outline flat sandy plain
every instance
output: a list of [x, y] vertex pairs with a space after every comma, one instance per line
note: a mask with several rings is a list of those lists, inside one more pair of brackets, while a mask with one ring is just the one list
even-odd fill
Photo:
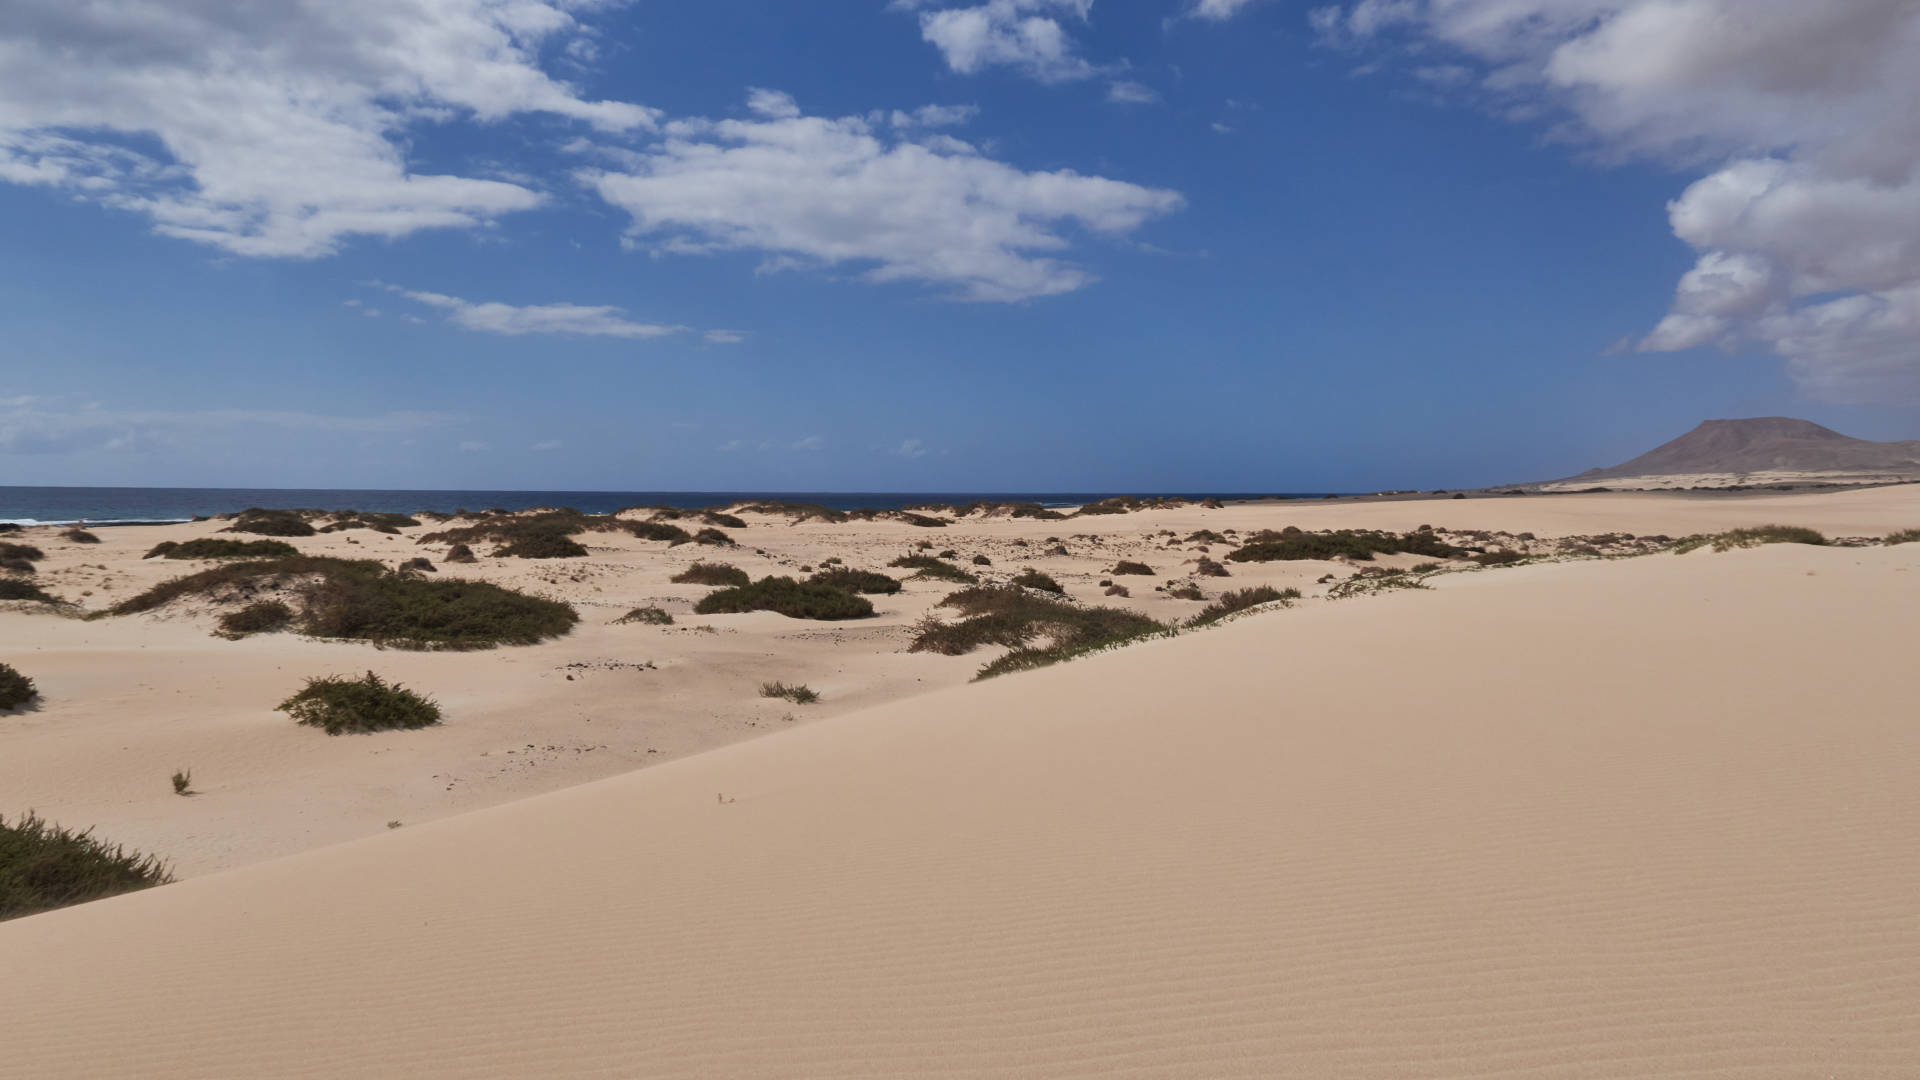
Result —
[[[421, 655], [277, 635], [230, 643], [192, 612], [86, 621], [0, 611], [0, 654], [41, 682], [43, 707], [0, 717], [0, 800], [171, 858], [186, 880], [164, 888], [0, 925], [0, 1076], [1493, 1077], [1913, 1077], [1920, 1074], [1920, 723], [1920, 545], [1758, 549], [1549, 563], [1437, 576], [1426, 589], [1334, 601], [1313, 597], [1338, 563], [1240, 564], [1205, 587], [1299, 584], [1310, 599], [1211, 629], [975, 684], [983, 659], [903, 653], [910, 628], [950, 587], [916, 581], [858, 625], [684, 614], [704, 589], [666, 584], [672, 571], [715, 552], [591, 536], [585, 561], [483, 560], [477, 573], [573, 600], [585, 619], [567, 639], [499, 652]], [[1920, 525], [1920, 486], [1731, 498], [1636, 494], [1188, 508], [1067, 521], [973, 520], [944, 529], [752, 519], [730, 560], [758, 576], [838, 556], [873, 569], [918, 541], [992, 557], [996, 574], [1037, 565], [1090, 603], [1116, 557], [1155, 565], [1127, 603], [1166, 619], [1199, 607], [1150, 591], [1196, 556], [1165, 548], [1163, 530], [1439, 526], [1551, 537], [1617, 532], [1683, 534], [1775, 522], [1860, 537]], [[271, 711], [306, 675], [373, 669], [435, 694], [449, 719], [427, 731], [331, 739]], [[85, 549], [43, 539], [42, 585], [97, 607], [190, 567], [137, 561], [152, 543], [210, 532], [198, 526], [110, 530]], [[359, 531], [295, 542], [305, 550], [412, 557], [413, 541]], [[809, 683], [825, 700], [802, 708], [755, 695], [771, 678]], [[674, 628], [609, 625], [626, 608], [653, 601], [680, 617]], [[186, 765], [201, 795], [174, 797], [166, 776]]]

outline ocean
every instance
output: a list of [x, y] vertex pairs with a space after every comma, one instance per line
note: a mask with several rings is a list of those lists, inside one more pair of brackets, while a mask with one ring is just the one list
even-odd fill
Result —
[[[452, 511], [563, 506], [590, 513], [604, 513], [638, 504], [694, 508], [753, 500], [778, 500], [814, 503], [841, 510], [890, 509], [925, 503], [963, 503], [979, 500], [1036, 502], [1050, 506], [1077, 505], [1118, 494], [1147, 494], [1143, 492], [1054, 493], [660, 492], [300, 489], [56, 487], [0, 486], [0, 521], [29, 525], [85, 521], [98, 524], [175, 522], [255, 507], [294, 509], [351, 509], [376, 512]], [[1251, 498], [1272, 496], [1203, 492], [1181, 492], [1189, 497]]]

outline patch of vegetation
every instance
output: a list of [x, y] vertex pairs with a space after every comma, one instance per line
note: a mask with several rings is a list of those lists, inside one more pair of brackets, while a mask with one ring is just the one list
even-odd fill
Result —
[[810, 583], [838, 589], [844, 592], [873, 595], [898, 593], [901, 588], [899, 581], [889, 576], [876, 572], [835, 567], [826, 569], [810, 578]]
[[33, 564], [25, 559], [13, 558], [0, 558], [0, 571], [24, 574], [33, 574], [37, 572]]
[[328, 735], [418, 729], [440, 723], [441, 711], [435, 702], [398, 684], [389, 684], [370, 671], [361, 679], [330, 676], [310, 678], [304, 688], [277, 706], [277, 711], [287, 712], [299, 724], [323, 728]]
[[44, 551], [32, 545], [12, 542], [0, 542], [0, 559], [9, 560], [19, 560], [30, 562], [41, 560], [45, 558]]
[[636, 624], [666, 626], [675, 623], [672, 615], [658, 606], [647, 606], [632, 609], [625, 615], [613, 621], [615, 625]]
[[622, 521], [619, 526], [634, 536], [642, 540], [667, 542], [671, 547], [694, 541], [694, 536], [678, 526], [661, 521]]
[[1505, 566], [1520, 563], [1526, 561], [1527, 557], [1524, 553], [1508, 550], [1485, 552], [1471, 556], [1471, 561], [1480, 566], [1485, 567]]
[[62, 538], [72, 542], [84, 544], [96, 544], [101, 542], [99, 537], [93, 533], [78, 527], [73, 527], [63, 531], [59, 534]]
[[708, 527], [700, 529], [692, 538], [695, 543], [710, 546], [736, 546], [736, 542], [728, 535], [716, 528]]
[[245, 541], [217, 538], [202, 538], [183, 542], [165, 541], [150, 549], [143, 558], [163, 557], [172, 560], [272, 558], [300, 555], [299, 550], [290, 544], [276, 540]]
[[8, 664], [0, 662], [0, 710], [11, 710], [21, 708], [36, 699], [39, 695], [37, 688], [32, 680]]
[[403, 573], [437, 573], [437, 569], [429, 559], [424, 557], [416, 557], [403, 561], [398, 565], [397, 570]]
[[728, 564], [697, 562], [680, 573], [671, 577], [670, 581], [674, 583], [722, 587], [736, 587], [748, 585], [751, 579], [745, 571]]
[[1012, 579], [1012, 584], [1024, 588], [1034, 589], [1059, 595], [1065, 595], [1065, 590], [1053, 577], [1030, 567]]
[[949, 525], [947, 521], [915, 513], [901, 511], [898, 518], [911, 526], [925, 528], [944, 528]]
[[297, 628], [308, 636], [369, 641], [381, 645], [417, 649], [480, 649], [503, 645], [528, 645], [569, 632], [579, 618], [568, 604], [521, 594], [490, 583], [452, 579], [430, 580], [389, 572], [378, 562], [301, 556], [278, 559], [234, 562], [164, 582], [109, 609], [116, 616], [151, 611], [181, 597], [228, 594], [249, 595], [271, 588], [295, 590], [301, 603]]
[[1827, 544], [1827, 537], [1815, 530], [1798, 526], [1767, 525], [1758, 527], [1738, 529], [1718, 534], [1695, 535], [1682, 540], [1672, 549], [1677, 553], [1683, 554], [1710, 544], [1715, 552], [1724, 552], [1738, 548], [1748, 548], [1765, 544], [1790, 543], [1822, 546]]
[[1197, 562], [1195, 573], [1200, 576], [1207, 577], [1226, 577], [1231, 576], [1229, 571], [1223, 564], [1203, 555]]
[[1416, 532], [1401, 534], [1357, 530], [1311, 533], [1290, 527], [1280, 532], [1264, 531], [1248, 537], [1245, 545], [1226, 555], [1229, 561], [1257, 562], [1303, 560], [1328, 560], [1343, 557], [1359, 561], [1370, 561], [1378, 554], [1408, 553], [1441, 558], [1450, 558], [1468, 554], [1465, 550], [1449, 545], [1430, 532]]
[[744, 520], [734, 515], [718, 511], [710, 510], [702, 512], [701, 518], [707, 524], [720, 527], [735, 529], [743, 529], [748, 526]]
[[406, 514], [344, 510], [336, 512], [332, 523], [320, 529], [320, 533], [331, 533], [357, 529], [367, 529], [386, 534], [397, 534], [400, 528], [419, 527], [423, 522]]
[[477, 558], [470, 546], [464, 543], [455, 543], [450, 547], [443, 560], [447, 564], [467, 564], [477, 562]]
[[192, 794], [191, 785], [191, 769], [182, 769], [175, 772], [170, 779], [175, 794], [179, 796], [187, 796]]
[[1014, 651], [980, 670], [977, 679], [1054, 663], [1092, 649], [1106, 647], [1167, 629], [1163, 625], [1137, 613], [1114, 608], [1084, 607], [1010, 587], [975, 586], [949, 595], [938, 606], [956, 609], [964, 618], [948, 624], [930, 616], [920, 624], [908, 651], [960, 656], [984, 645], [1006, 646]]
[[1889, 546], [1915, 542], [1920, 542], [1920, 529], [1905, 529], [1888, 534], [1884, 539], [1883, 543]]
[[173, 876], [161, 860], [124, 849], [92, 836], [91, 830], [76, 832], [48, 823], [30, 812], [10, 822], [0, 817], [0, 920], [12, 919], [171, 882]]
[[1206, 598], [1204, 593], [1198, 586], [1190, 584], [1183, 584], [1166, 589], [1168, 597], [1193, 601], [1201, 601]]
[[249, 533], [279, 537], [301, 537], [315, 535], [316, 530], [302, 515], [294, 511], [253, 508], [240, 513], [235, 520], [225, 531]]
[[760, 696], [773, 699], [785, 699], [796, 704], [812, 704], [819, 700], [819, 694], [803, 684], [791, 685], [776, 681], [763, 684], [760, 689]]
[[494, 557], [513, 557], [527, 559], [577, 558], [587, 556], [590, 552], [568, 535], [557, 532], [534, 532], [520, 537], [501, 547], [493, 553]]
[[1277, 602], [1288, 604], [1302, 597], [1300, 590], [1293, 588], [1282, 590], [1267, 586], [1258, 586], [1224, 594], [1189, 620], [1188, 625], [1196, 627], [1211, 624], [1238, 612], [1263, 604]]
[[1117, 564], [1108, 572], [1116, 576], [1126, 575], [1151, 576], [1157, 573], [1152, 567], [1143, 563], [1123, 560], [1116, 563]]
[[915, 578], [941, 580], [964, 584], [977, 584], [977, 577], [955, 565], [930, 556], [918, 555], [910, 555], [897, 558], [888, 564], [892, 567], [913, 569]]
[[224, 614], [219, 620], [219, 631], [226, 636], [237, 638], [252, 634], [280, 631], [293, 623], [295, 613], [289, 606], [277, 600], [256, 601], [244, 607]]
[[847, 514], [818, 504], [799, 502], [775, 501], [766, 501], [739, 505], [733, 508], [741, 512], [790, 517], [797, 523], [811, 519], [816, 519], [831, 523], [842, 523], [849, 519]]
[[991, 559], [983, 554], [975, 554], [971, 560], [972, 564], [978, 566], [992, 566]]
[[33, 582], [12, 578], [0, 578], [0, 601], [27, 601], [54, 604], [63, 603], [59, 598], [47, 593]]
[[751, 584], [722, 589], [701, 599], [694, 608], [697, 614], [714, 614], [771, 611], [793, 618], [830, 621], [868, 617], [874, 614], [874, 608], [868, 599], [827, 586], [797, 581], [789, 577], [765, 577]]

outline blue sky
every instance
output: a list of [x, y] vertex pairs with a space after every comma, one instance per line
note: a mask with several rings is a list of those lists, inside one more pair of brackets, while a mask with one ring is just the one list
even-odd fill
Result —
[[516, 0], [346, 0], [236, 12], [199, 0], [74, 6], [30, 0], [0, 35], [0, 478], [18, 484], [772, 490], [1327, 490], [1463, 486], [1552, 477], [1625, 459], [1710, 417], [1789, 413], [1874, 439], [1920, 436], [1920, 243], [1913, 98], [1920, 20], [1907, 5], [1867, 0], [1842, 12], [1751, 0], [1737, 49], [1710, 22], [1731, 0], [1372, 0], [1320, 6], [1275, 0], [956, 0], [689, 4]]

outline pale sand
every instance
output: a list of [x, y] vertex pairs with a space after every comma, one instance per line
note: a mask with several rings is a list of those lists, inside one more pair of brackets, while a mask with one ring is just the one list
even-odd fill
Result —
[[[1920, 848], [1915, 848], [1920, 543], [1884, 549], [1797, 547], [1534, 566], [1439, 578], [1433, 591], [1310, 604], [1029, 674], [893, 700], [614, 779], [0, 926], [0, 1076], [686, 1076], [1913, 1077], [1920, 1049]], [[1920, 521], [1913, 489], [1706, 501], [1627, 496], [1263, 508], [980, 527], [1004, 536], [1143, 528], [1441, 524], [1541, 532], [1686, 531], [1776, 521], [1864, 535]], [[269, 762], [348, 747], [331, 780], [425, 734], [336, 741], [296, 729], [255, 749]], [[894, 658], [947, 665], [957, 683], [980, 658]], [[229, 719], [229, 738], [248, 739], [258, 717]], [[415, 661], [498, 662], [517, 651]]]

